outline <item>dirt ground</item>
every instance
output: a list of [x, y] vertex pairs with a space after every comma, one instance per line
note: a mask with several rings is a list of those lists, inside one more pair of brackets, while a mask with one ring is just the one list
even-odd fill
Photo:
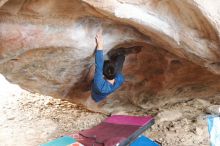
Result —
[[[17, 86], [11, 85], [5, 81], [1, 82], [1, 88], [2, 86], [0, 97], [0, 146], [36, 146], [63, 135], [73, 133], [74, 131], [86, 129], [100, 123], [106, 116], [99, 114], [89, 112], [85, 109], [69, 102], [47, 96], [32, 93], [22, 90]], [[217, 97], [209, 97], [209, 101], [202, 99], [190, 99], [183, 101], [165, 105], [161, 107], [156, 107], [149, 110], [148, 111], [139, 109], [133, 112], [128, 112], [129, 115], [143, 115], [150, 114], [155, 116], [155, 124], [148, 130], [144, 134], [155, 140], [162, 143], [165, 146], [209, 146], [209, 138], [206, 117], [206, 108], [215, 103], [215, 99], [219, 99], [220, 97], [216, 96]], [[122, 112], [126, 114], [126, 111]]]

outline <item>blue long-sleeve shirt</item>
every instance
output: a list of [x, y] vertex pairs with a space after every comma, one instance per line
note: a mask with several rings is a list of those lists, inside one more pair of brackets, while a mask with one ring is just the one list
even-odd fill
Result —
[[102, 100], [117, 89], [121, 86], [124, 81], [124, 76], [120, 73], [116, 74], [115, 80], [114, 84], [112, 84], [103, 78], [103, 67], [104, 63], [103, 50], [96, 50], [95, 59], [95, 65], [96, 65], [95, 69], [95, 73], [94, 78], [92, 84], [92, 91], [91, 95], [93, 99], [97, 102], [101, 101]]

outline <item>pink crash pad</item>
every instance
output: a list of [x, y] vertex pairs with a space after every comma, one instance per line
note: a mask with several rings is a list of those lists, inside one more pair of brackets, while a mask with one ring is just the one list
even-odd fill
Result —
[[124, 146], [130, 143], [143, 132], [151, 126], [154, 122], [154, 121], [153, 117], [149, 116], [132, 116], [118, 115], [114, 115], [112, 116], [107, 118], [101, 123], [93, 128], [81, 131], [72, 135], [71, 136], [81, 143], [85, 145], [86, 146], [113, 146], [117, 144], [120, 144], [120, 146]]
[[110, 117], [109, 117], [103, 121], [107, 123], [117, 124], [128, 125], [132, 125], [143, 126], [152, 120], [154, 118], [151, 116], [135, 116], [119, 115], [114, 115]]

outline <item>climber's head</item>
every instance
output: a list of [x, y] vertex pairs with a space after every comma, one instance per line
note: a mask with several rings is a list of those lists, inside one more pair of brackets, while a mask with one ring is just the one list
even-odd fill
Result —
[[111, 80], [115, 78], [116, 74], [115, 66], [114, 63], [113, 63], [108, 60], [106, 61], [105, 61], [103, 69], [103, 73], [106, 78], [106, 79]]

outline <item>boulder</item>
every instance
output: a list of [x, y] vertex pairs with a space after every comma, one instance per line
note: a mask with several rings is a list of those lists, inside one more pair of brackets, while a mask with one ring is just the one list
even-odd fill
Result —
[[110, 96], [100, 104], [104, 107], [109, 104], [107, 107], [112, 108], [115, 106], [129, 103], [146, 108], [152, 107], [152, 104], [164, 104], [170, 100], [162, 100], [163, 99], [188, 97], [209, 96], [213, 95], [219, 91], [220, 57], [220, 17], [219, 10], [220, 2], [214, 1], [205, 2], [201, 0], [188, 0], [182, 1], [176, 0], [172, 1], [150, 0], [63, 0], [0, 0], [0, 71], [8, 80], [21, 86], [21, 87], [30, 91], [65, 99], [82, 104], [90, 95], [90, 84], [91, 78], [87, 77], [94, 62], [95, 40], [95, 36], [98, 30], [102, 27], [104, 38], [104, 53], [106, 54], [113, 49], [122, 47], [143, 46], [142, 50], [139, 54], [127, 55], [123, 70], [126, 80], [122, 87]]

